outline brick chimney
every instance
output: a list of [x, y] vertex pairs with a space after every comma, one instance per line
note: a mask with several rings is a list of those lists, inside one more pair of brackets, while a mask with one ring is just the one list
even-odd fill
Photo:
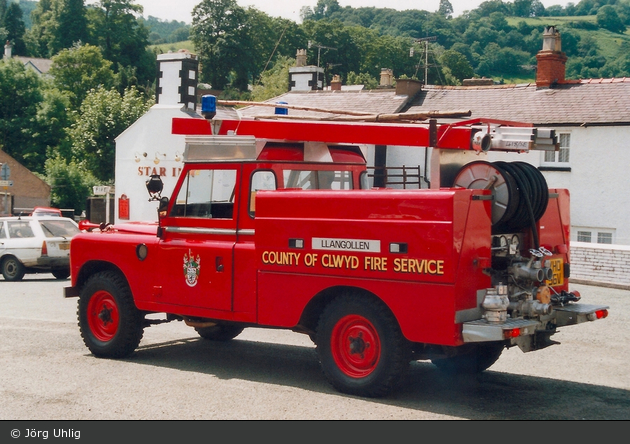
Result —
[[381, 68], [379, 89], [380, 88], [392, 88], [393, 86], [393, 70], [388, 68]]
[[342, 86], [342, 82], [340, 76], [336, 74], [334, 74], [332, 79], [331, 82], [331, 91], [340, 91]]
[[296, 55], [296, 67], [302, 67], [306, 66], [307, 60], [307, 51], [304, 49], [298, 49]]
[[543, 35], [543, 48], [536, 56], [537, 61], [536, 84], [539, 87], [548, 87], [557, 83], [564, 83], [565, 79], [565, 64], [567, 60], [567, 56], [561, 51], [561, 41], [560, 34], [553, 25], [545, 28]]

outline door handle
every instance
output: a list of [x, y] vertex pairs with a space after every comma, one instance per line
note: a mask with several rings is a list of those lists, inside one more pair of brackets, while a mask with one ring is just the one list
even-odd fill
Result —
[[215, 260], [216, 271], [218, 272], [222, 272], [224, 268], [223, 261], [222, 257], [216, 257]]

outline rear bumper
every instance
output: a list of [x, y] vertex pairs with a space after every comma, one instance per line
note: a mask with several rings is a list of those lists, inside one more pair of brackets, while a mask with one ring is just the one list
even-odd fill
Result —
[[464, 342], [478, 342], [499, 341], [524, 336], [532, 335], [540, 331], [549, 331], [549, 325], [560, 327], [593, 321], [607, 316], [608, 306], [592, 305], [573, 303], [562, 306], [555, 307], [550, 315], [546, 316], [544, 322], [535, 319], [509, 318], [504, 322], [489, 322], [483, 319], [466, 322], [462, 323], [462, 334]]
[[69, 256], [63, 257], [52, 257], [42, 256], [37, 259], [37, 266], [44, 268], [66, 268], [70, 266], [70, 261]]

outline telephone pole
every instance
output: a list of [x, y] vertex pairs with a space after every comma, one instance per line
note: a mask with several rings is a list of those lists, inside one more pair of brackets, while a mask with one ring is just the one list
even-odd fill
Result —
[[[414, 39], [414, 43], [415, 42], [419, 43], [424, 42], [425, 50], [425, 55], [424, 76], [424, 84], [427, 85], [428, 81], [428, 51], [429, 53], [428, 46], [430, 41], [435, 41], [437, 40], [437, 36], [431, 36], [429, 37]], [[410, 55], [413, 56], [413, 48], [411, 48]]]

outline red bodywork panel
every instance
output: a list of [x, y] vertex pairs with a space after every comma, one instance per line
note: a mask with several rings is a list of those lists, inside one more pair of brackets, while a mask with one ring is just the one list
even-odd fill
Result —
[[[394, 313], [406, 337], [412, 341], [451, 345], [459, 342], [459, 327], [455, 323], [455, 311], [476, 307], [476, 289], [490, 287], [490, 278], [481, 272], [490, 263], [490, 215], [489, 200], [473, 200], [473, 196], [488, 192], [461, 189], [457, 190], [418, 190], [412, 191], [380, 190], [341, 192], [312, 192], [292, 191], [260, 193], [257, 200], [256, 235], [256, 249], [258, 261], [258, 310], [260, 324], [292, 327], [296, 325], [306, 304], [321, 291], [331, 287], [359, 288], [375, 295], [384, 301]], [[303, 248], [291, 248], [294, 241], [302, 242]], [[396, 248], [407, 252], [391, 253]]]

